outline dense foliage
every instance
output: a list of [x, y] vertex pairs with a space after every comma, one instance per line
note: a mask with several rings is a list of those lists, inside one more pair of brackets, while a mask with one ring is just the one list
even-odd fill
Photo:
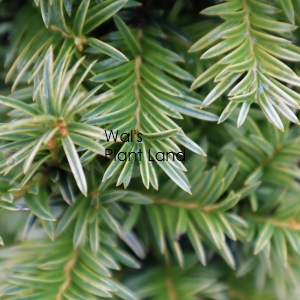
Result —
[[[299, 179], [300, 138], [298, 112], [300, 105], [299, 85], [300, 35], [300, 5], [298, 0], [230, 0], [226, 1], [166, 0], [133, 1], [129, 0], [0, 0], [0, 236], [0, 298], [6, 300], [44, 300], [145, 299], [166, 300], [231, 299], [235, 300], [300, 299], [300, 220]], [[157, 152], [184, 153], [176, 159], [158, 159]], [[141, 159], [123, 159], [127, 152]]]

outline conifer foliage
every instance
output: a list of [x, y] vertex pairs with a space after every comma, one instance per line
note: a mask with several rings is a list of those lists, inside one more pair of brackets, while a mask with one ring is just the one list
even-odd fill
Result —
[[0, 242], [0, 298], [6, 300], [65, 300], [124, 299], [185, 300], [208, 299], [223, 300], [300, 299], [300, 230], [299, 171], [300, 139], [298, 112], [300, 105], [299, 85], [300, 35], [300, 3], [295, 0], [230, 0], [226, 1], [166, 0], [26, 0], [0, 0]]

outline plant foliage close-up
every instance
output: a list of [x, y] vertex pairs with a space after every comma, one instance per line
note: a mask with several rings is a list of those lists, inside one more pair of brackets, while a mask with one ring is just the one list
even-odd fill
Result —
[[300, 300], [300, 132], [299, 128], [300, 90], [300, 2], [296, 0], [164, 0], [0, 0], [0, 292], [0, 300], [93, 300], [110, 298], [116, 300]]

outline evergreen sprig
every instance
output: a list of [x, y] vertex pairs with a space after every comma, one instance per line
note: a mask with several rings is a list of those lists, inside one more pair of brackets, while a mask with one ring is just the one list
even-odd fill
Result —
[[[76, 300], [80, 299], [169, 300], [212, 299], [216, 300], [299, 299], [300, 234], [299, 203], [299, 132], [298, 109], [300, 104], [298, 66], [300, 58], [299, 44], [300, 4], [294, 0], [266, 1], [252, 0], [206, 1], [56, 0], [29, 0], [24, 3], [13, 0], [0, 2], [0, 82], [0, 245], [0, 298], [6, 300]], [[158, 152], [184, 153], [186, 160], [156, 160]], [[113, 154], [130, 153], [142, 153], [140, 161], [114, 159]], [[129, 140], [120, 137], [123, 132]]]
[[[211, 79], [219, 83], [210, 92], [203, 101], [202, 106], [208, 106], [216, 100], [226, 91], [231, 88], [228, 94], [230, 102], [226, 107], [219, 119], [219, 123], [225, 121], [238, 105], [242, 103], [237, 124], [239, 128], [244, 122], [252, 103], [258, 103], [269, 121], [280, 129], [284, 129], [278, 113], [295, 123], [299, 122], [291, 107], [299, 108], [299, 95], [279, 82], [280, 81], [296, 86], [300, 84], [299, 77], [289, 66], [279, 60], [293, 61], [299, 61], [300, 57], [299, 52], [300, 48], [294, 45], [286, 37], [298, 27], [287, 23], [277, 21], [273, 16], [280, 11], [276, 6], [251, 0], [231, 1], [204, 9], [202, 13], [211, 16], [218, 15], [226, 21], [204, 36], [190, 48], [191, 52], [199, 51], [211, 47], [201, 55], [201, 59], [208, 59], [224, 55], [219, 60], [197, 78], [192, 85], [192, 89], [202, 86], [206, 82]], [[293, 23], [293, 7], [290, 1], [282, 1], [284, 9]]]

